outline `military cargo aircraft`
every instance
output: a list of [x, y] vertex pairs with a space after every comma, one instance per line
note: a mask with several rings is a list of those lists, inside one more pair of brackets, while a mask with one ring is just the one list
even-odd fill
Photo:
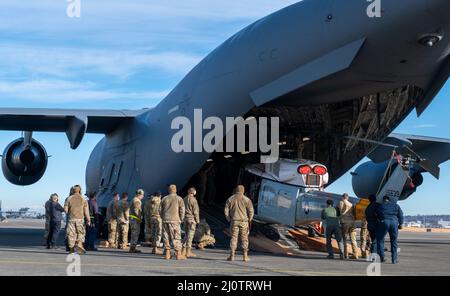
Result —
[[[450, 0], [409, 0], [383, 1], [379, 17], [368, 13], [369, 2], [362, 0], [304, 0], [258, 20], [234, 35], [213, 51], [187, 74], [183, 80], [154, 108], [141, 110], [81, 110], [0, 108], [0, 130], [23, 131], [23, 136], [12, 142], [3, 152], [2, 167], [6, 179], [17, 185], [30, 185], [40, 180], [47, 167], [48, 158], [44, 145], [33, 139], [32, 132], [66, 132], [71, 149], [77, 149], [86, 133], [105, 134], [92, 153], [86, 168], [87, 191], [98, 193], [99, 204], [105, 208], [114, 192], [132, 192], [141, 187], [147, 191], [162, 190], [171, 182], [181, 187], [196, 184], [200, 195], [209, 190], [217, 198], [206, 201], [211, 204], [220, 204], [240, 179], [243, 168], [259, 162], [260, 152], [175, 152], [170, 147], [174, 131], [171, 124], [174, 118], [183, 116], [194, 122], [195, 110], [202, 110], [203, 116], [215, 116], [225, 121], [226, 117], [278, 117], [280, 126], [280, 159], [303, 159], [325, 165], [330, 184], [368, 155], [372, 160], [355, 171], [353, 184], [359, 197], [364, 197], [381, 183], [391, 158], [380, 143], [391, 144], [415, 164], [408, 166], [408, 177], [419, 185], [422, 173], [429, 172], [438, 177], [438, 165], [449, 158], [449, 141], [413, 136], [391, 136], [392, 131], [415, 109], [419, 115], [424, 112], [448, 79], [450, 70]], [[411, 188], [400, 195], [404, 199], [413, 192]], [[374, 180], [366, 175], [377, 176]]]

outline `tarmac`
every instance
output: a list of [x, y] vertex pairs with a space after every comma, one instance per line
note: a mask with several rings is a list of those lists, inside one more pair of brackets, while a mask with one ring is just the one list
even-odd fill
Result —
[[[80, 257], [80, 275], [85, 276], [133, 275], [146, 276], [160, 275], [165, 276], [179, 275], [184, 276], [198, 275], [205, 276], [223, 275], [242, 276], [362, 276], [378, 274], [385, 276], [422, 276], [450, 275], [450, 233], [401, 232], [399, 243], [401, 249], [399, 257], [400, 263], [395, 265], [388, 263], [374, 265], [364, 259], [356, 260], [327, 260], [325, 253], [301, 251], [301, 255], [291, 256], [272, 255], [267, 253], [251, 252], [251, 261], [247, 263], [241, 261], [242, 256], [238, 254], [236, 261], [232, 262], [225, 261], [229, 251], [220, 248], [212, 249], [196, 250], [197, 257], [185, 261], [165, 260], [159, 255], [152, 255], [149, 248], [141, 247], [143, 254], [130, 254], [125, 251], [100, 248], [98, 252], [90, 252]], [[74, 271], [72, 262], [67, 262], [68, 255], [63, 248], [56, 250], [48, 250], [42, 245], [43, 225], [43, 220], [11, 220], [0, 224], [0, 276], [66, 276], [68, 271]], [[62, 243], [63, 232], [60, 238]]]

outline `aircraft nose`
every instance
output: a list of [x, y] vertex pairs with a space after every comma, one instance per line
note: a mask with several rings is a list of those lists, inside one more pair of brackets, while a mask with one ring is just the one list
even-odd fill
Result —
[[445, 21], [446, 23], [450, 21], [449, 13], [450, 11], [450, 1], [448, 0], [427, 0], [427, 10], [434, 16]]

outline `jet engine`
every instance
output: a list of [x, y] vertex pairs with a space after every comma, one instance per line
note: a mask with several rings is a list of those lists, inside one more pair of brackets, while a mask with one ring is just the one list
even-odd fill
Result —
[[[357, 167], [355, 171], [351, 173], [352, 175], [352, 185], [355, 195], [360, 198], [368, 198], [370, 194], [376, 195], [388, 181], [390, 179], [391, 175], [399, 164], [398, 162], [392, 162], [388, 169], [389, 161], [378, 163], [372, 161], [368, 161]], [[407, 199], [423, 182], [422, 169], [418, 166], [414, 164], [411, 164], [409, 170], [406, 171], [408, 178], [398, 198], [400, 200]]]
[[2, 157], [2, 170], [5, 177], [8, 181], [16, 185], [27, 186], [35, 183], [40, 180], [46, 171], [48, 160], [48, 156], [44, 147], [37, 141], [31, 138], [22, 137], [14, 141], [7, 146]]

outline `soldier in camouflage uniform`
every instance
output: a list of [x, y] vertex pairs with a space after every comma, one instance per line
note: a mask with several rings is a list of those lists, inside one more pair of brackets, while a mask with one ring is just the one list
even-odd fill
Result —
[[146, 223], [150, 224], [148, 230], [149, 234], [149, 240], [153, 248], [152, 253], [155, 254], [162, 254], [162, 251], [159, 250], [158, 247], [160, 243], [162, 234], [161, 206], [161, 192], [155, 192], [146, 204], [145, 216], [146, 214]]
[[368, 223], [366, 219], [365, 220], [365, 216], [361, 223], [360, 239], [361, 241], [361, 250], [362, 258], [367, 258], [368, 252], [369, 254], [370, 249], [370, 247], [368, 251], [368, 246], [372, 245], [371, 244], [371, 241], [368, 230]]
[[193, 187], [188, 189], [188, 195], [184, 199], [185, 210], [184, 227], [185, 236], [183, 242], [183, 250], [182, 252], [187, 258], [192, 257], [197, 257], [192, 251], [192, 243], [196, 229], [197, 224], [200, 222], [199, 215], [199, 206], [197, 200], [195, 196], [197, 191]]
[[147, 244], [151, 244], [152, 239], [151, 236], [151, 220], [150, 213], [151, 201], [153, 197], [153, 195], [152, 194], [148, 194], [147, 199], [144, 204], [143, 214], [144, 218], [144, 233], [145, 243]]
[[344, 258], [347, 259], [349, 258], [347, 244], [347, 237], [350, 236], [351, 245], [352, 247], [352, 259], [358, 259], [358, 251], [356, 239], [355, 215], [355, 206], [349, 201], [349, 197], [347, 193], [342, 195], [342, 199], [339, 203], [338, 207], [340, 214], [340, 218], [342, 233], [344, 248]]
[[197, 248], [201, 250], [208, 246], [212, 246], [214, 245], [216, 241], [214, 236], [211, 232], [211, 229], [205, 219], [201, 219], [200, 223], [197, 226], [194, 237], [194, 241], [197, 245]]
[[127, 249], [128, 242], [129, 222], [129, 213], [128, 194], [126, 193], [122, 193], [121, 199], [118, 204], [119, 211], [118, 214], [118, 220], [117, 218], [119, 231], [118, 234], [118, 248], [121, 249]]
[[74, 253], [74, 247], [77, 242], [78, 253], [83, 254], [86, 252], [83, 246], [84, 241], [86, 232], [85, 225], [90, 226], [90, 217], [88, 204], [86, 200], [82, 197], [81, 192], [81, 188], [78, 184], [73, 187], [73, 194], [66, 201], [64, 207], [65, 212], [68, 216], [67, 236], [69, 251], [69, 253]]
[[170, 185], [168, 190], [169, 194], [162, 199], [161, 204], [161, 214], [163, 225], [163, 237], [165, 252], [165, 259], [169, 260], [171, 257], [171, 246], [172, 244], [176, 252], [176, 260], [184, 260], [187, 258], [182, 254], [181, 235], [181, 228], [180, 223], [184, 220], [185, 212], [185, 208], [183, 199], [177, 195], [177, 189], [175, 185]]
[[243, 251], [243, 261], [250, 261], [248, 254], [249, 243], [248, 239], [249, 233], [249, 225], [252, 221], [254, 216], [254, 211], [252, 202], [248, 197], [244, 195], [245, 187], [239, 184], [236, 189], [234, 194], [226, 202], [224, 213], [227, 220], [230, 224], [231, 235], [230, 246], [230, 255], [227, 260], [229, 261], [233, 261], [235, 257], [235, 252], [237, 248], [238, 237], [240, 237]]
[[107, 208], [106, 215], [106, 220], [108, 224], [108, 244], [110, 248], [117, 248], [118, 246], [118, 234], [117, 229], [118, 231], [118, 226], [119, 204], [119, 198], [120, 198], [118, 193], [114, 193], [112, 201], [109, 204]]
[[130, 208], [130, 230], [131, 234], [130, 239], [130, 248], [129, 253], [141, 253], [141, 251], [136, 249], [138, 242], [140, 233], [140, 229], [142, 221], [142, 200], [144, 196], [144, 192], [142, 189], [138, 189], [134, 198], [131, 203]]

